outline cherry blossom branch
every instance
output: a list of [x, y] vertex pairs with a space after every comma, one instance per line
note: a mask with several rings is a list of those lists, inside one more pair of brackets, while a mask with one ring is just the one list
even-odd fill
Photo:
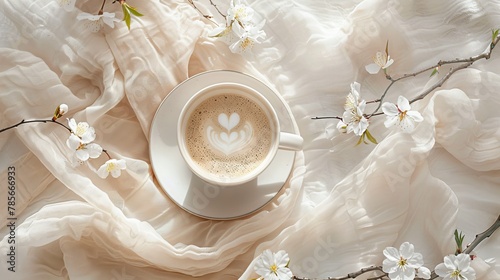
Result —
[[72, 132], [70, 128], [62, 123], [59, 122], [55, 120], [49, 119], [46, 120], [42, 119], [29, 120], [27, 121], [23, 119], [23, 120], [18, 123], [8, 127], [1, 129], [0, 128], [0, 133], [17, 127], [24, 124], [33, 123], [54, 123], [59, 125], [67, 129], [70, 133]]
[[457, 67], [452, 67], [447, 74], [431, 87], [420, 94], [416, 97], [414, 99], [410, 100], [410, 104], [414, 102], [422, 99], [430, 93], [436, 89], [440, 87], [456, 72], [463, 69], [467, 68], [473, 64], [477, 61], [483, 59], [489, 59], [491, 56], [493, 50], [500, 40], [500, 38], [495, 30], [494, 36], [487, 52], [472, 57], [466, 58], [459, 58], [451, 60], [440, 60], [434, 65], [428, 67], [419, 71], [413, 73], [405, 74], [397, 78], [394, 78], [386, 73], [386, 78], [391, 81], [391, 82], [386, 89], [380, 98], [374, 101], [379, 103], [377, 107], [370, 116], [374, 116], [378, 111], [382, 105], [382, 103], [388, 91], [392, 86], [395, 83], [401, 80], [419, 75], [433, 69], [437, 69], [442, 66], [450, 64], [463, 63], [463, 64]]
[[[460, 63], [460, 65], [456, 67], [451, 67], [449, 71], [436, 83], [409, 101], [409, 105], [424, 98], [436, 89], [440, 87], [455, 73], [460, 70], [468, 68], [477, 61], [490, 58], [493, 50], [500, 41], [499, 30], [494, 30], [492, 34], [492, 40], [490, 44], [489, 49], [487, 52], [467, 58], [458, 58], [451, 60], [440, 60], [435, 64], [418, 71], [411, 73], [404, 74], [398, 77], [393, 77], [387, 73], [387, 69], [383, 68], [386, 79], [390, 81], [390, 82], [380, 97], [374, 100], [366, 101], [366, 104], [378, 103], [372, 113], [363, 115], [367, 120], [374, 116], [383, 115], [383, 113], [379, 111], [387, 94], [394, 84], [404, 79], [417, 76], [430, 70], [434, 70], [431, 76], [437, 73], [437, 69], [444, 65], [456, 64]], [[312, 117], [313, 120], [326, 119], [337, 119], [342, 120], [342, 117], [336, 116], [324, 116], [320, 117]], [[389, 56], [388, 57], [387, 45], [386, 48], [386, 54], [384, 63], [386, 63]]]
[[[384, 275], [378, 276], [375, 278], [369, 278], [372, 279], [380, 279], [388, 274], [382, 271], [382, 267], [380, 266], [371, 266], [369, 267], [363, 268], [356, 272], [350, 273], [346, 276], [340, 277], [330, 277], [322, 279], [323, 280], [343, 280], [354, 279], [358, 277], [363, 274], [374, 271], [379, 271], [383, 273], [384, 273]], [[292, 280], [318, 280], [320, 279], [311, 278], [307, 278], [303, 277], [293, 276]]]
[[117, 160], [112, 158], [108, 151], [104, 149], [99, 145], [93, 142], [95, 138], [95, 130], [85, 122], [76, 123], [75, 119], [68, 119], [69, 126], [56, 121], [68, 112], [68, 106], [65, 104], [61, 104], [56, 109], [52, 118], [53, 119], [47, 119], [23, 120], [15, 124], [2, 129], [0, 129], [0, 133], [13, 129], [21, 125], [32, 123], [54, 123], [63, 127], [70, 132], [70, 137], [66, 142], [67, 146], [75, 152], [75, 156], [80, 162], [84, 162], [91, 158], [99, 158], [103, 152], [109, 158], [96, 172], [98, 176], [104, 179], [110, 174], [115, 178], [121, 175], [121, 170], [126, 169], [126, 162], [122, 159]]
[[488, 229], [481, 233], [476, 235], [475, 239], [470, 243], [464, 251], [464, 253], [468, 254], [472, 252], [475, 248], [478, 245], [485, 239], [490, 237], [500, 226], [500, 214], [497, 219]]

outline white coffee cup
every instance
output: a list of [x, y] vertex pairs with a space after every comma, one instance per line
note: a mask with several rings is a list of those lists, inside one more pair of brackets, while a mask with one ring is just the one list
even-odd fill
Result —
[[303, 141], [302, 137], [296, 134], [280, 131], [279, 119], [275, 110], [268, 100], [258, 92], [247, 86], [235, 83], [218, 83], [202, 89], [193, 95], [183, 107], [177, 124], [178, 146], [185, 161], [193, 173], [203, 180], [211, 184], [221, 186], [234, 186], [253, 180], [269, 166], [279, 149], [292, 150], [301, 150]]

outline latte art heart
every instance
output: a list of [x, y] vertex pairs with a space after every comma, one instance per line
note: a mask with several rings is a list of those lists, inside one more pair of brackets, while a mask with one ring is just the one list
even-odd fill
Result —
[[228, 117], [225, 113], [221, 113], [218, 117], [218, 121], [221, 126], [229, 131], [233, 129], [236, 125], [237, 126], [240, 120], [240, 117], [238, 113], [234, 112]]
[[191, 158], [203, 172], [210, 173], [220, 178], [236, 178], [252, 172], [266, 159], [271, 148], [271, 144], [274, 138], [272, 125], [261, 105], [243, 95], [222, 93], [208, 98], [195, 107], [191, 113], [186, 125], [186, 144]]
[[252, 127], [249, 123], [245, 123], [242, 128], [238, 131], [231, 131], [240, 123], [240, 118], [237, 113], [233, 113], [228, 117], [225, 113], [221, 113], [218, 117], [218, 121], [220, 125], [226, 131], [219, 131], [216, 127], [208, 126], [207, 129], [207, 138], [211, 146], [227, 155], [229, 155], [245, 147], [249, 144], [253, 136], [253, 132]]

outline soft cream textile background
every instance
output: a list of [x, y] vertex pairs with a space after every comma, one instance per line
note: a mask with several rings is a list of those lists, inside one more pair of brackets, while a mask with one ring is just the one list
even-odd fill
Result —
[[[264, 0], [250, 1], [252, 6], [266, 21], [267, 40], [255, 49], [255, 56], [250, 59], [231, 53], [223, 43], [206, 38], [213, 25], [202, 19], [187, 1], [129, 1], [147, 16], [133, 22], [130, 33], [123, 24], [96, 34], [88, 33], [75, 18], [79, 11], [97, 11], [100, 1], [77, 0], [77, 10], [68, 14], [52, 0], [1, 0], [0, 7], [0, 127], [5, 127], [24, 119], [49, 118], [57, 104], [66, 103], [70, 108], [68, 115], [96, 127], [97, 141], [115, 157], [126, 159], [128, 168], [119, 179], [100, 179], [87, 166], [73, 167], [66, 143], [68, 132], [55, 125], [26, 125], [0, 135], [0, 237], [0, 260], [6, 256], [8, 245], [6, 198], [7, 166], [15, 166], [17, 174], [17, 273], [8, 273], [6, 261], [0, 261], [0, 279], [191, 279], [194, 275], [207, 279], [231, 279], [253, 277], [251, 263], [264, 249], [285, 250], [290, 254], [292, 271], [298, 276], [317, 277], [340, 276], [383, 261], [382, 249], [409, 241], [424, 255], [425, 264], [431, 269], [453, 250], [452, 232], [456, 228], [463, 230], [469, 241], [493, 222], [500, 213], [500, 54], [457, 73], [443, 87], [414, 105], [426, 118], [411, 135], [385, 129], [382, 118], [374, 118], [369, 129], [380, 144], [355, 146], [355, 136], [338, 134], [335, 120], [310, 120], [316, 115], [340, 115], [351, 81], [361, 82], [361, 95], [368, 100], [377, 98], [389, 83], [380, 75], [368, 75], [364, 69], [376, 51], [381, 51], [389, 40], [391, 57], [396, 61], [389, 72], [399, 74], [416, 71], [444, 59], [471, 56], [483, 52], [489, 43], [491, 28], [500, 28], [500, 1], [404, 1]], [[233, 221], [213, 221], [197, 218], [181, 210], [162, 193], [153, 179], [149, 159], [148, 134], [153, 115], [160, 102], [176, 85], [194, 74], [213, 69], [231, 69], [254, 75], [278, 91], [289, 104], [305, 142], [304, 151], [297, 154], [294, 170], [286, 191], [256, 215]], [[474, 263], [480, 279], [500, 279], [500, 233], [496, 234], [475, 250], [483, 259], [497, 257], [497, 264]], [[387, 97], [387, 101], [395, 101], [398, 95], [416, 96], [430, 79], [423, 75], [394, 86]], [[206, 10], [211, 7], [202, 1], [199, 8]], [[103, 160], [91, 161], [96, 169]]]

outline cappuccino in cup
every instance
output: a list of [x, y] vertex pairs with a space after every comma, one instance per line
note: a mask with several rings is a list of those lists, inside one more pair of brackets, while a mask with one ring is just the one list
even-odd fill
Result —
[[233, 93], [229, 90], [208, 98], [196, 106], [191, 112], [188, 118], [185, 130], [185, 140], [188, 152], [193, 162], [205, 172], [215, 174], [221, 178], [237, 178], [252, 172], [265, 160], [269, 153], [274, 139], [273, 128], [267, 114], [259, 104], [243, 95]]
[[239, 185], [254, 179], [268, 167], [274, 158], [278, 149], [301, 150], [303, 140], [299, 135], [280, 131], [279, 119], [274, 109], [268, 100], [258, 92], [251, 88], [244, 85], [233, 83], [221, 83], [206, 87], [194, 94], [184, 106], [179, 117], [177, 129], [178, 146], [182, 156], [193, 173], [203, 180], [214, 185], [225, 186]]

